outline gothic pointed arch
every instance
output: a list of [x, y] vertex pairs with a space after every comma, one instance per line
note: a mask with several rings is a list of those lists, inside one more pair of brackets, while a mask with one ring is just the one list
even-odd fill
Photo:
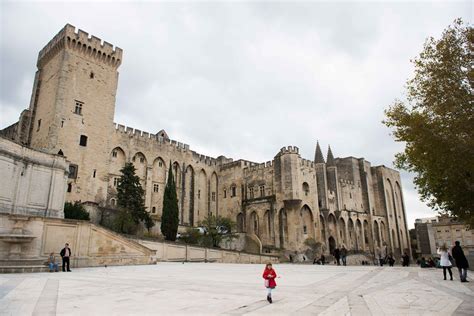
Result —
[[209, 210], [208, 205], [208, 182], [207, 175], [204, 169], [200, 169], [197, 181], [197, 193], [196, 191], [197, 207], [198, 207], [197, 212], [198, 221], [202, 221], [208, 214]]
[[254, 212], [251, 212], [249, 220], [250, 226], [250, 232], [251, 234], [255, 234], [256, 236], [260, 237], [260, 228], [259, 217], [256, 211], [252, 211]]
[[185, 179], [184, 183], [183, 194], [184, 196], [183, 201], [183, 225], [194, 225], [194, 197], [195, 193], [194, 180], [195, 176], [194, 175], [194, 170], [192, 166], [188, 165], [185, 170], [184, 179]]
[[217, 173], [213, 172], [211, 176], [210, 183], [210, 210], [211, 214], [216, 215], [218, 215], [218, 180]]
[[288, 222], [287, 213], [286, 211], [283, 207], [279, 212], [279, 226], [280, 244], [280, 248], [284, 248], [288, 242]]

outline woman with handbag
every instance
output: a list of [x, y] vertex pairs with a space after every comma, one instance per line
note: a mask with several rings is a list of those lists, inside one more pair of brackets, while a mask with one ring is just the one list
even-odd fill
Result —
[[440, 265], [443, 269], [444, 280], [446, 280], [446, 270], [448, 270], [450, 276], [450, 280], [453, 280], [452, 272], [451, 269], [452, 265], [450, 259], [451, 256], [445, 243], [438, 249], [437, 253], [440, 255]]
[[275, 279], [277, 275], [274, 269], [273, 271], [272, 264], [268, 262], [263, 273], [264, 282], [265, 286], [267, 289], [267, 301], [272, 304], [272, 291], [276, 286], [276, 284]]

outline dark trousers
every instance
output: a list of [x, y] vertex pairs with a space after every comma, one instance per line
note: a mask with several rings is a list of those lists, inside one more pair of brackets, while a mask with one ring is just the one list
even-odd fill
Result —
[[447, 267], [443, 266], [443, 270], [444, 280], [446, 280], [446, 270], [448, 270], [450, 277], [451, 281], [453, 279], [452, 274], [452, 272], [451, 267]]
[[[64, 272], [67, 271], [65, 270], [70, 271], [70, 258], [68, 257], [62, 257], [62, 271]], [[66, 270], [66, 266], [67, 264], [67, 268]]]
[[462, 281], [466, 281], [467, 277], [467, 268], [462, 268], [458, 267], [458, 269], [460, 276], [460, 280]]

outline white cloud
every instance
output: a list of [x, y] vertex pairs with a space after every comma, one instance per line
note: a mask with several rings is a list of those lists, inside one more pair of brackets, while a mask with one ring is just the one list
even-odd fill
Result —
[[[330, 142], [335, 155], [364, 157], [374, 165], [383, 164], [390, 166], [395, 153], [403, 148], [389, 136], [389, 130], [382, 125], [383, 111], [394, 99], [403, 97], [403, 85], [413, 72], [409, 59], [420, 53], [425, 37], [439, 36], [444, 28], [459, 16], [469, 22], [472, 5], [470, 1], [449, 3], [429, 2], [376, 3], [318, 2], [280, 3], [135, 3], [21, 3], [3, 1], [0, 12], [0, 127], [11, 124], [28, 105], [38, 52], [67, 22], [125, 49], [120, 74], [115, 121], [150, 132], [166, 129], [171, 137], [190, 144], [192, 149], [204, 154], [262, 161], [270, 160], [283, 145], [297, 145], [305, 158], [313, 158], [316, 139], [326, 146]], [[409, 226], [416, 217], [431, 215], [431, 211], [418, 199], [410, 178], [402, 173]]]

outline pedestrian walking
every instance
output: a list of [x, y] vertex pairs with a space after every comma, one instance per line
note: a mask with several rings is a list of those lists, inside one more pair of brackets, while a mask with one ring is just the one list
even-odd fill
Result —
[[337, 265], [340, 265], [340, 252], [339, 248], [335, 248], [333, 252], [333, 254], [335, 258]]
[[343, 265], [346, 266], [347, 250], [343, 244], [340, 251], [340, 255], [342, 260]]
[[446, 280], [446, 270], [448, 270], [450, 277], [451, 282], [453, 279], [451, 268], [452, 266], [450, 259], [449, 259], [451, 255], [450, 254], [446, 245], [447, 244], [443, 244], [440, 248], [438, 248], [437, 252], [440, 256], [440, 266], [443, 268], [443, 272], [444, 280]]
[[267, 289], [267, 301], [272, 304], [272, 291], [276, 286], [275, 278], [278, 277], [274, 269], [273, 271], [272, 265], [271, 263], [267, 263], [263, 273], [264, 283], [264, 284]]
[[[66, 243], [64, 248], [61, 250], [60, 254], [62, 258], [62, 270], [63, 272], [68, 271], [66, 272], [71, 272], [70, 267], [70, 258], [72, 254], [72, 252], [70, 248], [68, 243]], [[67, 264], [67, 268], [66, 270], [66, 266]]]
[[451, 252], [454, 259], [460, 275], [460, 278], [461, 282], [469, 282], [467, 279], [467, 269], [469, 268], [469, 264], [465, 256], [462, 248], [459, 241], [456, 241], [454, 247], [453, 247]]

